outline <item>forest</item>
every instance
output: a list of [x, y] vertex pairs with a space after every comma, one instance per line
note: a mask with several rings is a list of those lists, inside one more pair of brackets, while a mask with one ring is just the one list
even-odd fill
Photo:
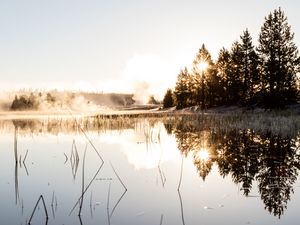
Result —
[[228, 106], [235, 105], [250, 108], [260, 107], [265, 108], [285, 108], [285, 106], [296, 103], [299, 98], [299, 65], [300, 61], [298, 49], [294, 41], [294, 35], [283, 10], [280, 7], [266, 16], [259, 35], [258, 42], [258, 46], [254, 46], [250, 32], [246, 29], [240, 37], [239, 41], [235, 41], [229, 50], [225, 48], [220, 49], [216, 62], [212, 59], [211, 55], [204, 44], [200, 48], [195, 57], [192, 68], [185, 68], [181, 70], [177, 77], [177, 81], [175, 87], [166, 91], [163, 101], [164, 108], [169, 108], [174, 106], [178, 109], [194, 106], [199, 106], [202, 110], [218, 106]]

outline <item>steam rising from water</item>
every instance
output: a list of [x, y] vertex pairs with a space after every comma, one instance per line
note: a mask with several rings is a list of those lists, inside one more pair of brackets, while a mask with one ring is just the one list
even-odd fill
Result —
[[[17, 92], [9, 92], [0, 94], [0, 112], [2, 112], [2, 115], [6, 115], [13, 103], [17, 97], [18, 101], [16, 111], [10, 112], [17, 115], [36, 114], [39, 112], [43, 114], [67, 114], [71, 111], [75, 112], [86, 113], [108, 111], [110, 102], [106, 101], [106, 105], [97, 104], [89, 99], [85, 98], [84, 93], [62, 92], [55, 91], [47, 92], [41, 92], [37, 91], [33, 92], [23, 91]], [[36, 107], [28, 108], [17, 108], [25, 101], [20, 101], [23, 95], [27, 102], [29, 101], [33, 102]], [[34, 113], [33, 111], [39, 111]]]
[[168, 88], [174, 86], [177, 72], [177, 68], [171, 65], [168, 62], [157, 55], [153, 54], [135, 54], [132, 58], [128, 60], [126, 65], [121, 75], [121, 79], [128, 85], [132, 92], [135, 96], [135, 100], [139, 103], [146, 103], [150, 95], [154, 95], [157, 99], [162, 100], [163, 96]]
[[[134, 98], [139, 105], [147, 102], [151, 94], [158, 100], [162, 100], [164, 94], [167, 89], [174, 86], [180, 65], [177, 66], [173, 64], [172, 65], [166, 60], [154, 54], [134, 54], [126, 63], [119, 75], [113, 78], [108, 78], [105, 74], [101, 74], [94, 80], [65, 81], [37, 83], [29, 83], [25, 84], [15, 83], [11, 84], [7, 83], [0, 83], [0, 89], [13, 93], [22, 89], [28, 92], [36, 90], [46, 92], [51, 90], [64, 91], [111, 93], [126, 93], [134, 94]], [[7, 96], [0, 98], [1, 102], [10, 102], [14, 99], [14, 94], [7, 100]], [[79, 99], [74, 102], [74, 108], [80, 107], [83, 99]], [[7, 108], [7, 105], [4, 106], [0, 103], [0, 110]], [[86, 105], [86, 108], [95, 108], [91, 105]], [[47, 108], [48, 106], [43, 107]]]

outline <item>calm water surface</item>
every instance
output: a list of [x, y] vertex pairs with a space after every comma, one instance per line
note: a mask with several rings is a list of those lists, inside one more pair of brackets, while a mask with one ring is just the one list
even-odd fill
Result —
[[[221, 224], [299, 224], [300, 184], [298, 180], [300, 165], [299, 136], [279, 136], [270, 132], [260, 133], [250, 130], [236, 131], [222, 131], [192, 125], [178, 119], [120, 119], [113, 121], [98, 121], [90, 119], [66, 120], [57, 119], [0, 121], [0, 171], [1, 175], [0, 188], [0, 212], [1, 224], [27, 224], [31, 220], [31, 224], [109, 224], [152, 225], [168, 224], [172, 225]], [[34, 208], [41, 195], [45, 202], [46, 210], [41, 199], [35, 211]], [[49, 214], [47, 221], [45, 213]]]

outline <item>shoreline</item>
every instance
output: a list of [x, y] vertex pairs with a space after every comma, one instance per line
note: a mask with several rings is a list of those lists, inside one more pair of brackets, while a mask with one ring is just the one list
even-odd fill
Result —
[[178, 110], [174, 107], [166, 109], [162, 109], [158, 106], [157, 108], [153, 107], [150, 109], [144, 106], [140, 107], [136, 107], [120, 109], [112, 109], [88, 111], [54, 110], [48, 111], [38, 111], [34, 110], [30, 111], [0, 111], [0, 120], [28, 119], [62, 118], [69, 118], [88, 117], [109, 118], [111, 119], [121, 117], [128, 117], [132, 118], [145, 117], [166, 117], [190, 115], [203, 116], [203, 115], [210, 116], [231, 116], [248, 115], [252, 115], [279, 116], [300, 116], [300, 103], [295, 105], [291, 105], [284, 109], [268, 109], [258, 108], [249, 109], [245, 107], [231, 106], [225, 106], [207, 109], [208, 110], [201, 110], [198, 106], [194, 106]]

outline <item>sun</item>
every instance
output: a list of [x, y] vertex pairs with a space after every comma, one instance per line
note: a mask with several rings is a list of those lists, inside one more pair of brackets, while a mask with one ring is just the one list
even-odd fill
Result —
[[202, 161], [207, 161], [210, 157], [210, 155], [207, 149], [201, 148], [203, 149], [199, 149], [201, 150], [197, 152], [196, 157]]
[[207, 69], [208, 65], [209, 64], [205, 61], [201, 61], [197, 66], [198, 69], [202, 72], [203, 72]]

